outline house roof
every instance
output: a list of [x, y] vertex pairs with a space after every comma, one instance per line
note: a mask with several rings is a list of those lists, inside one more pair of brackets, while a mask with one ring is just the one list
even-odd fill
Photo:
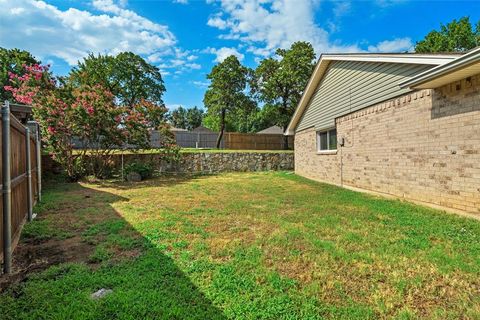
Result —
[[283, 134], [284, 131], [283, 130], [280, 126], [272, 126], [270, 127], [265, 129], [258, 132], [256, 133], [259, 134]]
[[304, 111], [329, 65], [333, 61], [357, 61], [368, 62], [391, 63], [419, 64], [436, 66], [445, 64], [453, 60], [459, 56], [458, 54], [426, 54], [404, 53], [400, 54], [396, 53], [390, 54], [379, 54], [351, 53], [349, 54], [322, 54], [319, 59], [305, 89], [293, 116], [284, 134], [287, 135], [293, 135], [296, 127]]
[[175, 132], [179, 132], [188, 131], [187, 129], [179, 128], [175, 127], [171, 127], [170, 130], [170, 131]]
[[419, 74], [400, 84], [402, 88], [408, 87], [414, 89], [421, 89], [436, 88], [480, 73], [480, 47], [478, 47], [457, 58], [444, 64], [438, 66]]
[[192, 130], [192, 132], [204, 132], [213, 133], [214, 131], [210, 129], [203, 126], [199, 126]]

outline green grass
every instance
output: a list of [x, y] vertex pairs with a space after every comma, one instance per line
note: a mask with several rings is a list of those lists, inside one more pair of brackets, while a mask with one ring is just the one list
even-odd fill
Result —
[[[354, 319], [439, 319], [480, 319], [480, 225], [478, 221], [399, 201], [375, 197], [307, 180], [287, 172], [225, 174], [213, 176], [159, 178], [136, 184], [109, 182], [99, 184], [57, 184], [47, 189], [34, 227], [27, 226], [24, 239], [42, 239], [44, 233], [60, 242], [68, 235], [75, 234], [80, 241], [93, 247], [82, 263], [61, 264], [30, 276], [27, 281], [13, 286], [0, 296], [0, 319]], [[113, 289], [113, 293], [98, 301], [91, 300], [89, 294], [101, 288]]]

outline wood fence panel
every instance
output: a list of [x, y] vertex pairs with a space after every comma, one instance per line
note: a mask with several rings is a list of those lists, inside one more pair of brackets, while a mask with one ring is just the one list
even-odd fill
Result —
[[[284, 136], [280, 134], [264, 134], [242, 133], [226, 133], [225, 144], [225, 149], [234, 149], [241, 150], [239, 149], [250, 150], [282, 150], [284, 147]], [[289, 141], [289, 149], [293, 149], [293, 137], [288, 137]]]
[[[22, 227], [28, 216], [28, 186], [27, 163], [27, 154], [26, 127], [10, 113], [10, 131], [11, 191], [11, 228], [12, 250], [14, 245], [20, 234]], [[37, 165], [37, 152], [41, 152], [37, 148], [36, 134], [31, 134], [29, 143], [30, 147], [31, 178], [32, 182], [32, 205], [34, 205], [39, 197], [39, 192], [37, 183], [39, 180]], [[4, 243], [3, 234], [3, 209], [4, 193], [0, 192], [0, 261], [3, 261], [3, 247]], [[3, 191], [2, 161], [2, 157], [0, 157], [0, 186]], [[3, 150], [2, 121], [0, 121], [0, 150]]]

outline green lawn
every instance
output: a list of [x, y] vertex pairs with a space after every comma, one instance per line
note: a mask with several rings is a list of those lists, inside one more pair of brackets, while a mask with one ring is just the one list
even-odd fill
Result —
[[[158, 178], [138, 184], [112, 182], [106, 183], [52, 184], [45, 191], [43, 202], [37, 209], [39, 218], [25, 227], [17, 254], [40, 247], [51, 255], [46, 259], [61, 262], [43, 271], [31, 273], [25, 281], [13, 285], [0, 295], [0, 319], [357, 319], [391, 318], [396, 319], [480, 319], [480, 222], [398, 201], [379, 198], [304, 179], [287, 172], [263, 173], [224, 174], [215, 176]], [[101, 288], [113, 289], [113, 293], [99, 300], [92, 300], [89, 294]]]

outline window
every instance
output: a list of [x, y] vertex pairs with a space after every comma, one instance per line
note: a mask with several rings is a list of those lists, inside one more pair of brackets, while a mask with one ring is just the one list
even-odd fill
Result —
[[337, 136], [336, 129], [332, 129], [330, 130], [317, 132], [317, 147], [318, 151], [335, 151], [337, 148]]

